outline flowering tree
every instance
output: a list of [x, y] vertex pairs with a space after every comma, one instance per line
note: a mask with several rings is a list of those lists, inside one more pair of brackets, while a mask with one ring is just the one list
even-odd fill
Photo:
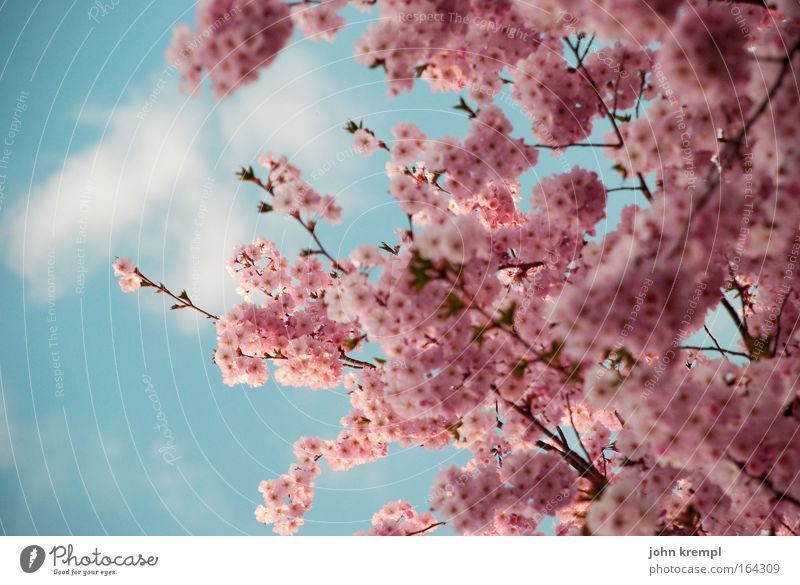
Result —
[[[302, 437], [295, 444], [296, 461], [285, 474], [262, 482], [256, 518], [283, 535], [298, 531], [311, 504], [321, 461], [338, 471], [385, 457], [391, 444], [465, 448], [473, 456], [466, 466], [441, 469], [430, 492], [431, 510], [419, 512], [406, 502], [389, 503], [375, 515], [369, 534], [421, 535], [444, 523], [463, 534], [535, 534], [543, 517], [555, 517], [557, 534], [796, 534], [800, 527], [800, 329], [800, 90], [800, 6], [793, 0], [723, 2], [703, 0], [334, 0], [285, 3], [274, 0], [214, 0], [199, 4], [196, 30], [178, 27], [167, 57], [181, 70], [187, 90], [196, 91], [207, 76], [219, 98], [254, 79], [281, 51], [297, 26], [310, 38], [332, 40], [348, 4], [380, 14], [356, 45], [357, 62], [385, 72], [392, 96], [422, 82], [439, 92], [462, 92], [458, 106], [471, 120], [467, 137], [430, 138], [412, 123], [400, 123], [385, 137], [353, 121], [348, 126], [359, 154], [387, 157], [389, 191], [410, 220], [389, 244], [365, 243], [346, 258], [335, 258], [318, 238], [318, 222], [337, 223], [341, 212], [332, 197], [319, 195], [285, 157], [265, 154], [239, 177], [264, 193], [260, 211], [290, 215], [307, 231], [315, 246], [292, 261], [263, 237], [236, 249], [227, 267], [244, 301], [217, 317], [147, 276], [125, 258], [113, 264], [125, 292], [146, 286], [174, 298], [173, 309], [195, 309], [214, 322], [219, 339], [214, 359], [227, 385], [263, 386], [271, 374], [280, 385], [327, 389], [345, 384], [352, 407], [337, 438]], [[540, 157], [574, 148], [593, 148], [614, 162], [622, 186], [606, 186], [596, 173], [577, 167], [541, 180], [530, 195], [520, 193], [520, 178]], [[686, 342], [719, 306], [733, 321], [741, 338], [737, 347], [723, 348], [707, 328], [707, 346]], [[595, 226], [605, 218], [609, 191], [640, 190], [644, 204], [626, 207], [615, 230], [596, 238]], [[496, 96], [508, 84], [516, 106], [530, 118], [535, 145], [515, 137]], [[601, 140], [590, 138], [596, 123], [609, 129]], [[369, 343], [382, 357], [354, 353]]]

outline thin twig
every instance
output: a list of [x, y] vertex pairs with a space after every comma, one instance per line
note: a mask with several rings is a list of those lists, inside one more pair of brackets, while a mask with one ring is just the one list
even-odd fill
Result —
[[680, 346], [679, 345], [679, 349], [689, 350], [704, 351], [716, 351], [724, 354], [743, 357], [751, 359], [751, 355], [733, 350], [729, 350], [718, 347], [708, 347], [688, 345]]
[[582, 61], [580, 61], [579, 55], [567, 36], [563, 38], [565, 42], [573, 52], [578, 60], [578, 68], [582, 73], [592, 89], [600, 104], [605, 116], [610, 120], [618, 140], [617, 148], [622, 148], [624, 145], [624, 140], [621, 133], [615, 118], [609, 109], [599, 91], [595, 82], [584, 65]]
[[722, 348], [717, 340], [706, 325], [704, 323], [704, 329], [706, 333], [711, 339], [718, 351], [723, 354], [726, 360], [728, 359], [726, 353]]
[[154, 288], [160, 293], [164, 293], [179, 303], [179, 308], [190, 308], [202, 314], [208, 318], [214, 320], [218, 320], [219, 317], [195, 305], [184, 292], [182, 295], [176, 295], [171, 291], [162, 283], [157, 283], [153, 281], [140, 272], [138, 268], [134, 271], [139, 277], [145, 286]]
[[369, 368], [375, 368], [376, 366], [372, 363], [356, 359], [349, 356], [342, 350], [340, 350], [340, 354], [342, 358], [351, 364], [357, 366]]
[[411, 532], [406, 534], [406, 536], [413, 536], [422, 534], [432, 529], [446, 524], [443, 520], [430, 525], [423, 529]]
[[[318, 252], [327, 258], [330, 262], [333, 268], [345, 274], [346, 271], [333, 256], [329, 253], [316, 234], [316, 223], [312, 221], [307, 222], [303, 220], [298, 212], [294, 212], [289, 215], [297, 220], [300, 224], [311, 236], [319, 248]], [[274, 197], [275, 194], [271, 184], [266, 184], [258, 177], [252, 175], [248, 178], [241, 179], [244, 181], [252, 182]]]
[[637, 177], [640, 182], [640, 187], [645, 197], [649, 202], [653, 203], [653, 197], [651, 192], [641, 172], [637, 172]]
[[637, 97], [635, 108], [635, 116], [638, 120], [640, 113], [640, 108], [644, 91], [646, 87], [646, 72], [640, 70], [639, 74], [641, 79], [641, 83], [639, 93]]
[[779, 313], [777, 317], [777, 321], [775, 341], [771, 354], [772, 357], [776, 357], [778, 348], [781, 334], [781, 327], [782, 317], [785, 307], [787, 301], [793, 290], [790, 288], [789, 292], [784, 296]]
[[734, 321], [745, 343], [746, 347], [750, 348], [750, 335], [746, 326], [735, 309], [728, 300], [728, 299], [722, 296], [721, 303]]
[[507, 406], [513, 409], [532, 423], [533, 426], [543, 433], [559, 447], [560, 449], [551, 445], [543, 448], [548, 451], [552, 450], [559, 454], [562, 458], [584, 477], [588, 479], [596, 489], [601, 489], [606, 485], [607, 481], [604, 475], [598, 471], [590, 461], [585, 461], [581, 456], [571, 449], [569, 445], [562, 442], [561, 438], [545, 426], [531, 411], [529, 406], [523, 407], [504, 398], [495, 390]]

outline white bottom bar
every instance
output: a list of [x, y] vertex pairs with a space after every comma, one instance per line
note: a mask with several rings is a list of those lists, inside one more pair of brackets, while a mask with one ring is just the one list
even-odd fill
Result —
[[111, 583], [184, 583], [193, 578], [205, 584], [216, 579], [234, 580], [257, 577], [266, 583], [356, 585], [360, 583], [393, 584], [502, 583], [506, 581], [523, 584], [574, 582], [585, 578], [593, 583], [622, 582], [640, 583], [649, 580], [665, 583], [800, 583], [800, 541], [787, 537], [560, 537], [507, 537], [503, 538], [411, 537], [382, 538], [364, 537], [43, 537], [0, 537], [0, 584], [99, 581]]

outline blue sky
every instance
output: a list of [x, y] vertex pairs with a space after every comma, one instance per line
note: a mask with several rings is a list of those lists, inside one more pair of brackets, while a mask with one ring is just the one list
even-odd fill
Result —
[[[181, 94], [163, 58], [174, 24], [193, 19], [193, 2], [126, 2], [91, 20], [94, 1], [4, 2], [0, 5], [0, 138], [12, 137], [5, 168], [0, 167], [0, 326], [0, 531], [6, 534], [270, 534], [253, 516], [259, 481], [283, 473], [292, 459], [291, 444], [301, 435], [335, 436], [349, 403], [344, 392], [278, 388], [272, 381], [262, 389], [227, 388], [210, 360], [215, 335], [209, 323], [193, 315], [170, 312], [163, 297], [121, 294], [108, 266], [116, 255], [132, 256], [148, 275], [189, 291], [194, 301], [218, 313], [238, 301], [223, 265], [233, 246], [260, 234], [276, 241], [287, 255], [307, 246], [306, 236], [281, 218], [256, 214], [257, 191], [234, 181], [233, 172], [266, 151], [289, 155], [319, 191], [337, 196], [344, 208], [344, 225], [321, 235], [341, 255], [360, 243], [393, 239], [392, 228], [404, 218], [387, 194], [382, 154], [367, 160], [349, 155], [351, 137], [341, 129], [348, 118], [360, 119], [382, 136], [399, 120], [412, 120], [431, 136], [463, 135], [469, 126], [453, 95], [432, 94], [422, 84], [412, 93], [389, 101], [381, 72], [364, 69], [351, 59], [353, 43], [374, 15], [349, 12], [352, 24], [329, 46], [297, 37], [259, 81], [219, 104], [206, 94], [192, 100]], [[347, 534], [368, 528], [371, 515], [386, 501], [403, 498], [423, 509], [430, 482], [440, 464], [464, 460], [464, 453], [393, 449], [387, 459], [344, 473], [324, 471], [302, 534]], [[613, 187], [620, 183], [607, 162], [586, 149], [566, 159], [603, 173]], [[536, 179], [564, 168], [545, 152], [539, 165], [526, 178], [526, 196]], [[530, 137], [529, 125], [518, 112], [509, 112], [518, 136]], [[633, 198], [632, 192], [615, 193], [610, 217]]]

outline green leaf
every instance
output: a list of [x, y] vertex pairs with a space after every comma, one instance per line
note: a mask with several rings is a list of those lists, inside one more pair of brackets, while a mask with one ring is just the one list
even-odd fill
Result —
[[512, 326], [514, 322], [514, 317], [517, 307], [516, 301], [512, 303], [501, 315], [497, 322], [498, 326]]
[[261, 202], [259, 205], [258, 209], [259, 213], [268, 213], [274, 210], [273, 206], [265, 202]]
[[461, 312], [466, 306], [464, 302], [456, 295], [452, 293], [450, 293], [445, 300], [444, 307], [447, 317], [450, 317], [456, 314]]
[[447, 427], [447, 431], [451, 433], [455, 438], [457, 442], [461, 440], [459, 429], [463, 426], [463, 421], [460, 420]]
[[409, 270], [413, 276], [412, 285], [417, 293], [421, 292], [422, 290], [432, 278], [428, 271], [432, 269], [433, 265], [431, 261], [416, 255], [414, 255], [409, 263]]
[[483, 338], [485, 334], [491, 327], [490, 325], [483, 325], [481, 326], [477, 325], [473, 327], [472, 342], [476, 342], [480, 344], [483, 342]]
[[357, 124], [353, 120], [349, 120], [345, 126], [345, 130], [350, 133], [353, 134], [359, 130], [363, 128], [363, 120]]
[[254, 181], [256, 177], [252, 166], [246, 167], [248, 168], [242, 167], [236, 174], [237, 178], [241, 181]]
[[511, 373], [517, 378], [522, 378], [524, 375], [526, 370], [529, 363], [527, 360], [520, 360]]
[[477, 117], [476, 111], [471, 108], [464, 99], [463, 97], [459, 97], [460, 101], [458, 105], [454, 106], [453, 109], [467, 112], [469, 118], [472, 119]]
[[605, 359], [611, 359], [611, 355], [614, 353], [615, 357], [612, 361], [612, 366], [623, 362], [629, 366], [635, 365], [636, 359], [630, 351], [625, 346], [621, 346], [616, 350], [609, 350], [606, 352]]

